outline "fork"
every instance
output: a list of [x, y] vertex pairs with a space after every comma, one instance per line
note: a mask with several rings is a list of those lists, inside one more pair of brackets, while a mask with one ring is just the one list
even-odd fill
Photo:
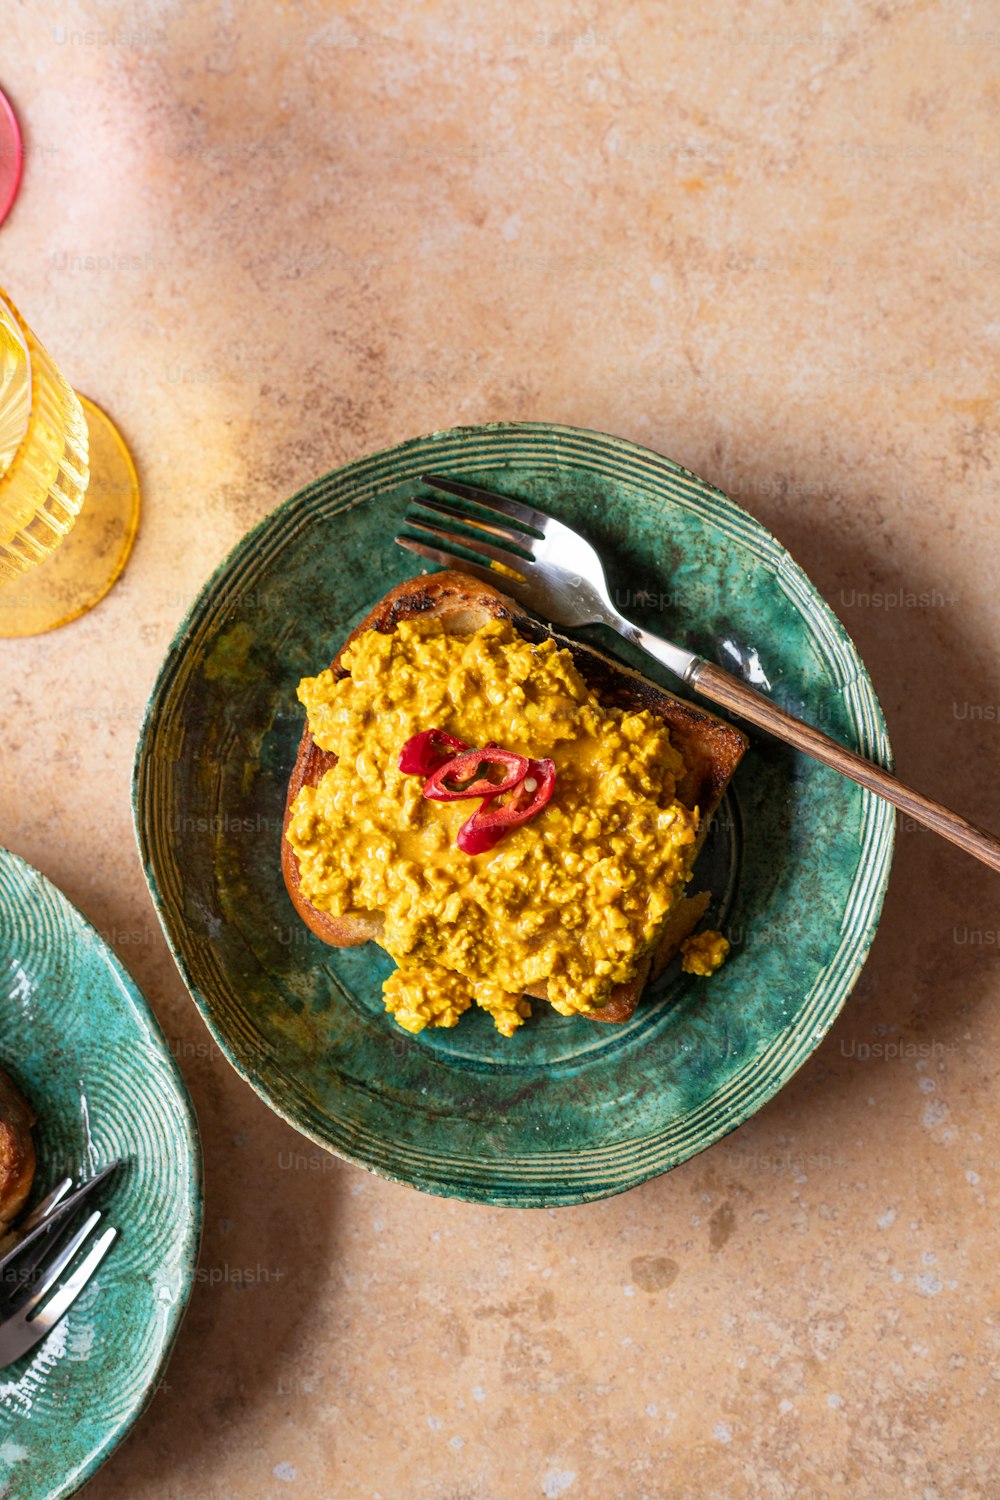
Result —
[[[30, 1226], [0, 1259], [0, 1274], [14, 1282], [12, 1289], [0, 1291], [0, 1370], [17, 1361], [51, 1331], [87, 1286], [117, 1236], [116, 1228], [108, 1226], [90, 1246], [84, 1257], [60, 1286], [60, 1278], [89, 1240], [102, 1217], [100, 1210], [94, 1210], [60, 1250], [59, 1244], [76, 1211], [82, 1207], [85, 1199], [120, 1163], [113, 1162], [66, 1198], [63, 1182], [47, 1195], [24, 1223]], [[19, 1262], [13, 1274], [7, 1269], [15, 1260]], [[33, 1253], [22, 1262], [21, 1257], [30, 1248]]]
[[[553, 517], [525, 503], [442, 475], [422, 474], [421, 483], [477, 507], [473, 512], [421, 495], [412, 497], [414, 506], [467, 529], [462, 532], [432, 522], [410, 510], [404, 524], [444, 546], [398, 534], [395, 542], [426, 559], [461, 571], [507, 593], [550, 622], [567, 627], [602, 624], [610, 627], [653, 657], [703, 697], [857, 782], [991, 867], [1000, 872], [1000, 840], [943, 805], [906, 786], [891, 773], [799, 719], [721, 667], [628, 621], [612, 603], [600, 555], [582, 535]], [[485, 566], [471, 562], [451, 548], [460, 547], [484, 560]]]
[[44, 1239], [49, 1230], [80, 1208], [96, 1188], [122, 1164], [119, 1160], [113, 1160], [76, 1189], [70, 1196], [66, 1196], [72, 1186], [72, 1178], [62, 1178], [0, 1242], [0, 1277], [9, 1263], [20, 1256], [34, 1243]]

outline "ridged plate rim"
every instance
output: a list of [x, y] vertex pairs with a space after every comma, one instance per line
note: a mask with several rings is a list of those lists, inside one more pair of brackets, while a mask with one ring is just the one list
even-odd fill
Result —
[[[314, 1143], [376, 1173], [440, 1195], [509, 1206], [537, 1207], [593, 1201], [620, 1192], [667, 1171], [725, 1136], [777, 1093], [824, 1039], [853, 987], [875, 935], [890, 870], [894, 839], [894, 812], [887, 802], [863, 790], [862, 859], [847, 897], [839, 950], [804, 1000], [792, 1023], [730, 1079], [728, 1086], [685, 1117], [681, 1134], [674, 1127], [631, 1144], [544, 1156], [506, 1156], [502, 1162], [438, 1155], [337, 1120], [330, 1128], [292, 1077], [269, 1065], [266, 1045], [244, 1016], [236, 1036], [227, 1029], [211, 990], [226, 981], [209, 948], [200, 949], [169, 906], [156, 834], [167, 809], [151, 749], [152, 736], [165, 745], [178, 730], [183, 684], [197, 668], [200, 646], [215, 630], [226, 599], [241, 595], [290, 541], [321, 518], [324, 523], [386, 487], [416, 479], [429, 468], [484, 471], [511, 458], [557, 472], [564, 460], [639, 488], [651, 498], [692, 509], [768, 567], [805, 622], [834, 689], [842, 693], [863, 753], [888, 767], [892, 756], [884, 719], [867, 671], [845, 628], [789, 553], [763, 525], [727, 496], [674, 461], [627, 440], [587, 429], [535, 422], [460, 427], [427, 434], [350, 462], [305, 486], [251, 528], [208, 579], [175, 634], [149, 699], [138, 742], [133, 777], [133, 810], [140, 857], [165, 936], [190, 992], [222, 1054], [275, 1112]], [[554, 1198], [544, 1183], [567, 1172], [573, 1184]], [[533, 439], [540, 451], [529, 455]]]

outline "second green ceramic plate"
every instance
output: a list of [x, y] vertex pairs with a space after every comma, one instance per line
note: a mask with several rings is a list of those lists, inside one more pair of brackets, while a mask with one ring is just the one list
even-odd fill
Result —
[[[286, 787], [304, 721], [294, 692], [300, 678], [326, 667], [346, 636], [388, 588], [415, 572], [415, 560], [392, 543], [407, 502], [425, 471], [447, 472], [530, 501], [584, 531], [606, 554], [613, 591], [623, 612], [761, 684], [776, 701], [863, 753], [888, 763], [886, 730], [869, 678], [847, 634], [798, 567], [764, 528], [724, 496], [665, 458], [603, 434], [540, 424], [503, 424], [437, 433], [343, 467], [288, 500], [248, 534], [210, 580], [177, 634], [151, 697], [135, 763], [135, 817], [142, 859], [168, 940], [207, 1025], [233, 1065], [277, 1112], [318, 1144], [393, 1179], [444, 1195], [517, 1206], [568, 1204], [613, 1194], [671, 1168], [740, 1124], [774, 1094], [824, 1037], [853, 985], [874, 934], [891, 859], [894, 817], [888, 805], [804, 756], [755, 734], [697, 868], [716, 898], [712, 917], [734, 944], [730, 961], [708, 982], [669, 970], [625, 1026], [603, 1026], [536, 1007], [537, 1016], [510, 1041], [499, 1036], [484, 1012], [469, 1012], [455, 1030], [404, 1034], [383, 1011], [379, 989], [392, 963], [378, 947], [331, 950], [298, 921], [282, 884], [279, 852]], [[670, 687], [660, 669], [616, 637], [604, 644]]]
[[16, 1363], [0, 1371], [0, 1496], [15, 1500], [64, 1500], [78, 1490], [123, 1439], [153, 1397], [171, 1350], [194, 1282], [202, 1215], [201, 1160], [197, 1126], [188, 1093], [151, 1010], [113, 951], [60, 891], [37, 871], [6, 850], [0, 854], [0, 1063], [23, 1091], [39, 1118], [34, 1133], [38, 1161], [31, 1201], [36, 1202], [64, 1173], [83, 1181], [114, 1159], [123, 1163], [94, 1204], [119, 1234], [96, 1275], [59, 1324]]

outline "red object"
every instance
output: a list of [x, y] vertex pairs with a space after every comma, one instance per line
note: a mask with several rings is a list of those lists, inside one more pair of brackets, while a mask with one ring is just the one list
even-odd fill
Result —
[[529, 761], [523, 778], [514, 789], [506, 802], [501, 802], [497, 794], [484, 802], [459, 830], [456, 842], [461, 851], [471, 855], [487, 852], [511, 830], [527, 822], [541, 811], [551, 798], [555, 787], [556, 767], [551, 759]]
[[402, 747], [399, 757], [399, 768], [402, 773], [427, 776], [449, 762], [459, 753], [470, 749], [466, 743], [436, 728], [431, 728], [412, 737]]
[[[489, 746], [484, 750], [471, 749], [445, 762], [426, 781], [423, 790], [424, 797], [434, 800], [449, 801], [472, 798], [494, 798], [517, 787], [528, 773], [529, 762], [527, 758], [494, 746]], [[491, 779], [490, 770], [500, 770], [499, 779]]]
[[23, 158], [23, 147], [21, 131], [12, 107], [5, 95], [0, 91], [0, 224], [5, 219], [16, 197], [22, 174]]

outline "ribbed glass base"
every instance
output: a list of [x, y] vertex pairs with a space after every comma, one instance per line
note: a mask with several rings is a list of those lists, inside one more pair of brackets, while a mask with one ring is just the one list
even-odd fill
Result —
[[[80, 473], [64, 463], [50, 502], [22, 527], [0, 555], [0, 639], [38, 634], [68, 623], [99, 603], [120, 575], [135, 537], [140, 505], [138, 479], [128, 449], [109, 416], [85, 397], [80, 397], [85, 490], [76, 488]], [[52, 551], [54, 528], [62, 537]], [[85, 475], [89, 445], [89, 484]], [[4, 556], [10, 565], [16, 557], [16, 566], [3, 567]]]

